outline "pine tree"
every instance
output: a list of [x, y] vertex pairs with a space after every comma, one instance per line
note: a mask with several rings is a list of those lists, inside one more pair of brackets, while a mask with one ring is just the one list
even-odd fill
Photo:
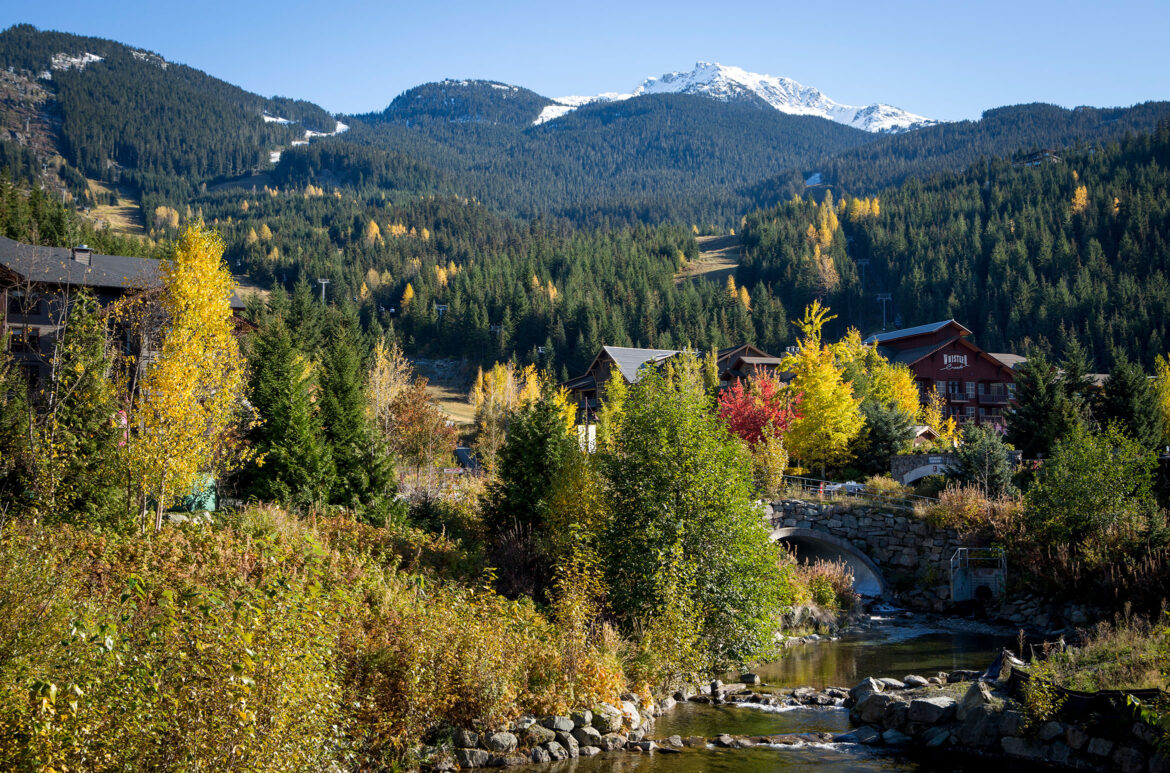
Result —
[[376, 513], [389, 504], [387, 500], [394, 492], [392, 464], [372, 425], [364, 380], [365, 373], [360, 357], [357, 337], [350, 326], [340, 324], [335, 327], [325, 352], [320, 380], [319, 402], [325, 437], [337, 472], [330, 500], [335, 503]]
[[309, 362], [297, 351], [283, 319], [276, 318], [258, 334], [254, 343], [250, 389], [251, 401], [259, 416], [260, 423], [252, 430], [251, 437], [257, 456], [244, 475], [251, 493], [263, 500], [280, 500], [303, 510], [328, 500], [334, 474], [329, 450], [324, 441], [320, 421], [316, 415], [310, 393], [311, 378]]
[[1090, 365], [1087, 353], [1076, 337], [1070, 337], [1066, 345], [1061, 367], [1061, 382], [1065, 395], [1083, 419], [1092, 420], [1092, 401], [1096, 390], [1095, 385], [1090, 376]]
[[963, 441], [955, 451], [955, 464], [948, 476], [964, 484], [976, 486], [989, 498], [1014, 495], [1015, 491], [1012, 481], [1013, 473], [1010, 462], [1009, 449], [1004, 445], [1001, 434], [991, 426], [970, 424], [963, 429]]
[[1057, 370], [1040, 351], [1034, 351], [1015, 376], [1015, 404], [1006, 410], [1007, 440], [1028, 458], [1036, 458], [1049, 452], [1055, 442], [1066, 434], [1078, 423], [1076, 412], [1066, 393]]
[[1138, 443], [1149, 450], [1160, 446], [1163, 436], [1163, 420], [1156, 393], [1139, 365], [1130, 361], [1122, 354], [1118, 354], [1115, 365], [1106, 381], [1101, 394], [1097, 414], [1103, 426], [1115, 421]]

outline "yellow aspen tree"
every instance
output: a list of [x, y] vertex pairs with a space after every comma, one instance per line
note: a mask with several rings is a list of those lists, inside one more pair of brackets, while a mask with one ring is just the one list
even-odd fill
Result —
[[880, 206], [878, 197], [875, 196], [870, 203], [868, 215], [876, 218], [880, 213]]
[[381, 276], [376, 269], [370, 268], [366, 273], [364, 281], [367, 286], [371, 289], [376, 289], [381, 285], [382, 281]]
[[270, 241], [273, 237], [273, 233], [269, 227], [266, 223], [262, 224], [259, 232], [259, 236], [261, 240], [266, 241]]
[[147, 500], [155, 503], [154, 529], [161, 530], [163, 513], [175, 497], [188, 495], [209, 478], [231, 469], [239, 460], [237, 431], [245, 387], [242, 359], [235, 335], [230, 301], [234, 283], [223, 258], [223, 240], [199, 224], [189, 225], [178, 238], [173, 258], [163, 263], [160, 305], [164, 321], [161, 341], [156, 356], [146, 364], [137, 398], [132, 407], [131, 426], [125, 449], [130, 480], [136, 482], [144, 529]]
[[1088, 205], [1088, 194], [1086, 186], [1080, 185], [1075, 189], [1073, 199], [1071, 205], [1071, 210], [1072, 214], [1080, 214], [1084, 213]]
[[365, 227], [363, 234], [363, 240], [366, 246], [372, 247], [381, 240], [381, 232], [377, 223], [371, 219]]
[[413, 367], [396, 342], [387, 345], [382, 339], [375, 344], [372, 363], [368, 376], [368, 388], [371, 417], [383, 435], [387, 435], [393, 430], [395, 415], [394, 411], [397, 401], [408, 388], [414, 379]]
[[257, 243], [259, 239], [258, 235], [254, 228], [249, 228], [248, 234], [246, 238], [246, 244], [253, 245]]
[[932, 386], [927, 395], [927, 401], [923, 404], [919, 415], [921, 423], [932, 428], [939, 435], [938, 444], [943, 447], [949, 448], [957, 445], [960, 433], [957, 423], [953, 416], [943, 418], [945, 407], [945, 399], [936, 386]]
[[750, 296], [746, 288], [747, 287], [740, 287], [738, 296], [741, 303], [747, 310], [751, 311], [751, 303]]
[[734, 300], [738, 298], [738, 292], [733, 275], [729, 274], [727, 277], [725, 284], [725, 291], [726, 295], [729, 299]]
[[431, 237], [431, 233], [428, 228], [423, 227], [419, 233], [420, 238], [424, 241], [428, 241]]
[[249, 211], [249, 203], [247, 199], [244, 199], [241, 203], [240, 208], [241, 212], [246, 213]]
[[849, 445], [862, 429], [864, 422], [860, 409], [860, 400], [853, 396], [851, 384], [843, 379], [844, 368], [837, 364], [833, 350], [824, 344], [822, 337], [823, 326], [836, 317], [828, 315], [829, 309], [815, 300], [805, 311], [804, 318], [793, 322], [802, 333], [796, 351], [784, 356], [779, 369], [793, 373], [792, 388], [802, 395], [799, 407], [800, 416], [793, 424], [787, 436], [788, 451], [805, 467], [819, 466], [823, 477], [826, 465], [844, 463], [849, 459]]
[[411, 283], [408, 283], [401, 298], [401, 306], [404, 310], [415, 297], [415, 292]]

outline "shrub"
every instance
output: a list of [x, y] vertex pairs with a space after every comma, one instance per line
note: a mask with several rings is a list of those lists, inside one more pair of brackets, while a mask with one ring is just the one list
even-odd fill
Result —
[[1018, 499], [1004, 497], [989, 499], [978, 486], [950, 484], [941, 492], [938, 503], [927, 505], [915, 505], [915, 514], [937, 528], [950, 528], [962, 533], [992, 535], [1001, 540], [1011, 541], [1017, 538], [1022, 527], [1022, 502]]

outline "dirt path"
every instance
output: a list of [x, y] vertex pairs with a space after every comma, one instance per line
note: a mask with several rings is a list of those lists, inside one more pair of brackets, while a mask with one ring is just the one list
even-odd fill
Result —
[[697, 237], [700, 253], [698, 259], [676, 274], [676, 283], [688, 279], [700, 277], [713, 281], [724, 282], [728, 276], [734, 273], [739, 262], [741, 251], [740, 237], [732, 235]]
[[109, 186], [94, 180], [88, 180], [91, 189], [97, 193], [114, 195], [117, 203], [113, 205], [95, 205], [90, 211], [90, 217], [98, 227], [108, 224], [112, 231], [116, 233], [138, 236], [146, 236], [144, 216], [132, 190], [127, 186]]

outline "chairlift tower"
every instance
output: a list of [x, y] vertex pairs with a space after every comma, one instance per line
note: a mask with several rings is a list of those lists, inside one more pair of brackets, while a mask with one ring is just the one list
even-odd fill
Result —
[[324, 305], [326, 298], [326, 285], [330, 284], [331, 280], [324, 278], [318, 278], [317, 280], [321, 287], [321, 300]]
[[886, 304], [892, 301], [892, 294], [888, 293], [878, 293], [875, 299], [882, 304], [883, 318], [883, 324], [882, 326], [883, 332], [886, 328], [887, 313], [886, 315], [887, 308]]

